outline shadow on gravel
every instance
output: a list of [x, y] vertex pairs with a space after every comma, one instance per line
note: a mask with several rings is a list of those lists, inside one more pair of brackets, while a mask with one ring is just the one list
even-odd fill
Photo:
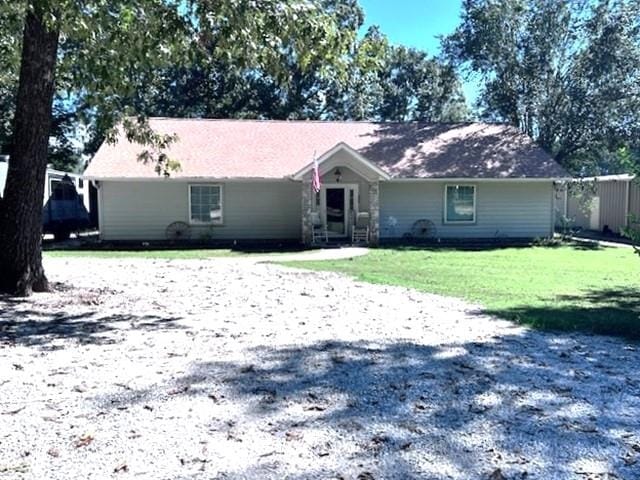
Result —
[[[312, 462], [286, 478], [357, 478], [437, 478], [486, 478], [499, 466], [508, 478], [527, 478], [532, 472], [536, 478], [574, 478], [580, 461], [595, 462], [616, 478], [640, 478], [640, 441], [639, 430], [640, 394], [639, 351], [618, 340], [603, 338], [586, 345], [572, 337], [528, 332], [483, 342], [433, 346], [410, 343], [371, 344], [360, 342], [329, 341], [300, 347], [274, 348], [267, 345], [248, 351], [246, 364], [219, 360], [195, 363], [189, 373], [161, 387], [172, 397], [206, 396], [235, 412], [240, 404], [245, 413], [232, 416], [235, 427], [241, 433], [243, 424], [260, 425], [277, 438], [292, 442], [316, 436], [321, 429], [327, 442], [318, 445], [317, 456], [335, 458], [335, 469], [318, 472]], [[242, 472], [231, 472], [223, 478], [260, 478], [275, 471], [257, 461]], [[129, 398], [117, 395], [118, 402], [141, 403], [159, 391], [128, 391]]]
[[[7, 297], [0, 297], [0, 344], [46, 345], [59, 340], [74, 340], [82, 344], [106, 344], [115, 343], [116, 339], [112, 338], [108, 334], [117, 330], [126, 332], [128, 329], [161, 330], [185, 328], [176, 323], [180, 318], [168, 318], [151, 315], [142, 316], [129, 314], [115, 315], [102, 315], [98, 312], [88, 312], [74, 315], [30, 309], [21, 308], [21, 302]], [[123, 329], [124, 323], [129, 324]]]

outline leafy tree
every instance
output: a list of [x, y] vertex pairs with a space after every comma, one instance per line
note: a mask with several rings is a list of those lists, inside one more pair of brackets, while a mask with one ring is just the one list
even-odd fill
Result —
[[22, 20], [21, 10], [14, 4], [5, 6], [0, 19], [0, 42], [0, 153], [6, 153], [10, 140], [11, 130], [18, 76], [17, 75], [20, 59], [21, 36]]
[[469, 116], [460, 83], [454, 70], [437, 59], [429, 57], [426, 52], [402, 46], [392, 46], [378, 27], [371, 27], [357, 45], [351, 59], [348, 78], [345, 84], [334, 82], [327, 96], [329, 104], [326, 110], [331, 118], [345, 119], [389, 121], [425, 121], [429, 122], [466, 120]]
[[634, 216], [631, 216], [628, 221], [628, 225], [622, 229], [622, 235], [628, 238], [631, 242], [635, 253], [640, 256], [640, 219]]
[[429, 122], [442, 121], [454, 121], [465, 120], [468, 115], [464, 98], [461, 92], [461, 86], [454, 71], [449, 67], [444, 66], [438, 60], [429, 58], [426, 53], [415, 49], [398, 46], [391, 49], [385, 63], [380, 83], [383, 89], [382, 101], [377, 113], [378, 117], [391, 120], [404, 121], [416, 120]]
[[519, 127], [555, 156], [558, 161], [574, 173], [608, 173], [607, 159], [622, 147], [637, 148], [640, 131], [640, 18], [637, 14], [639, 0], [578, 0], [570, 2], [551, 0], [464, 0], [462, 22], [455, 32], [444, 41], [444, 49], [449, 59], [457, 66], [480, 75], [484, 82], [479, 107], [486, 118], [509, 122]]
[[[227, 118], [395, 120], [452, 121], [467, 119], [466, 107], [455, 72], [424, 52], [391, 46], [378, 27], [372, 27], [360, 40], [355, 39], [363, 20], [362, 11], [356, 2], [339, 0], [324, 0], [321, 4], [324, 12], [335, 12], [344, 40], [334, 47], [333, 54], [336, 61], [332, 63], [315, 54], [305, 57], [296, 52], [305, 41], [308, 49], [315, 49], [311, 37], [293, 38], [283, 41], [276, 70], [256, 57], [252, 63], [217, 54], [214, 46], [218, 40], [207, 38], [206, 48], [198, 50], [187, 65], [173, 65], [160, 72], [140, 78], [130, 100], [136, 111], [151, 116]], [[91, 148], [98, 148], [98, 140]], [[96, 139], [102, 138], [98, 130]]]
[[[81, 2], [70, 0], [19, 0], [0, 4], [0, 18], [17, 15], [23, 25], [20, 71], [16, 96], [10, 151], [11, 157], [4, 196], [0, 203], [0, 290], [23, 295], [50, 289], [41, 261], [41, 206], [55, 91], [74, 92], [86, 107], [100, 112], [100, 126], [121, 124], [130, 138], [148, 146], [142, 159], [158, 162], [160, 171], [171, 167], [171, 161], [158, 152], [172, 140], [151, 132], [143, 118], [126, 117], [134, 113], [128, 102], [141, 82], [205, 49], [220, 57], [251, 65], [255, 59], [276, 75], [285, 55], [296, 55], [303, 70], [317, 59], [323, 59], [323, 69], [338, 68], [343, 60], [336, 53], [342, 51], [341, 44], [353, 42], [351, 31], [341, 31], [338, 12], [320, 8], [322, 3], [300, 0], [255, 2], [247, 0], [88, 0]], [[307, 38], [307, 42], [294, 42], [298, 38]], [[113, 132], [107, 132], [107, 139], [113, 139]]]

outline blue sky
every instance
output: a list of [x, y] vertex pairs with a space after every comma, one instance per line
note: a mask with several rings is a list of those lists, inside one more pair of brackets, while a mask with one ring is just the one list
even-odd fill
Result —
[[459, 16], [461, 8], [461, 0], [360, 0], [360, 4], [365, 12], [365, 29], [371, 25], [379, 25], [389, 38], [392, 43], [401, 44], [426, 50], [432, 55], [439, 53], [439, 41], [436, 36], [452, 33], [459, 22]]
[[[440, 52], [438, 35], [445, 35], [453, 32], [459, 23], [462, 0], [360, 0], [360, 4], [365, 12], [365, 23], [363, 31], [371, 25], [379, 25], [392, 43], [400, 44], [425, 50], [431, 55], [436, 55]], [[471, 81], [464, 82], [463, 78], [463, 87], [468, 103], [473, 102], [477, 96], [477, 84]]]

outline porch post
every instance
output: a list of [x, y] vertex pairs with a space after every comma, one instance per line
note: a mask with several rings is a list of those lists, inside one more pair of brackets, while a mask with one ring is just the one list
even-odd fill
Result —
[[369, 182], [369, 206], [370, 226], [369, 224], [370, 232], [370, 244], [374, 246], [378, 245], [379, 241], [379, 181]]
[[313, 209], [313, 200], [311, 178], [309, 177], [302, 180], [302, 241], [304, 245], [312, 245], [312, 222], [311, 218]]

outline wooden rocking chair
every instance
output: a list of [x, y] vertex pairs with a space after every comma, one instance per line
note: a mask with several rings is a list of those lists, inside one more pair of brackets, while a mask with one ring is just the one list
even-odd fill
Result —
[[311, 212], [312, 234], [312, 244], [324, 243], [328, 243], [328, 232], [326, 227], [321, 220], [319, 212]]
[[352, 228], [352, 243], [355, 244], [363, 243], [368, 244], [369, 242], [369, 213], [365, 212], [360, 212], [356, 214], [356, 218], [354, 224]]

